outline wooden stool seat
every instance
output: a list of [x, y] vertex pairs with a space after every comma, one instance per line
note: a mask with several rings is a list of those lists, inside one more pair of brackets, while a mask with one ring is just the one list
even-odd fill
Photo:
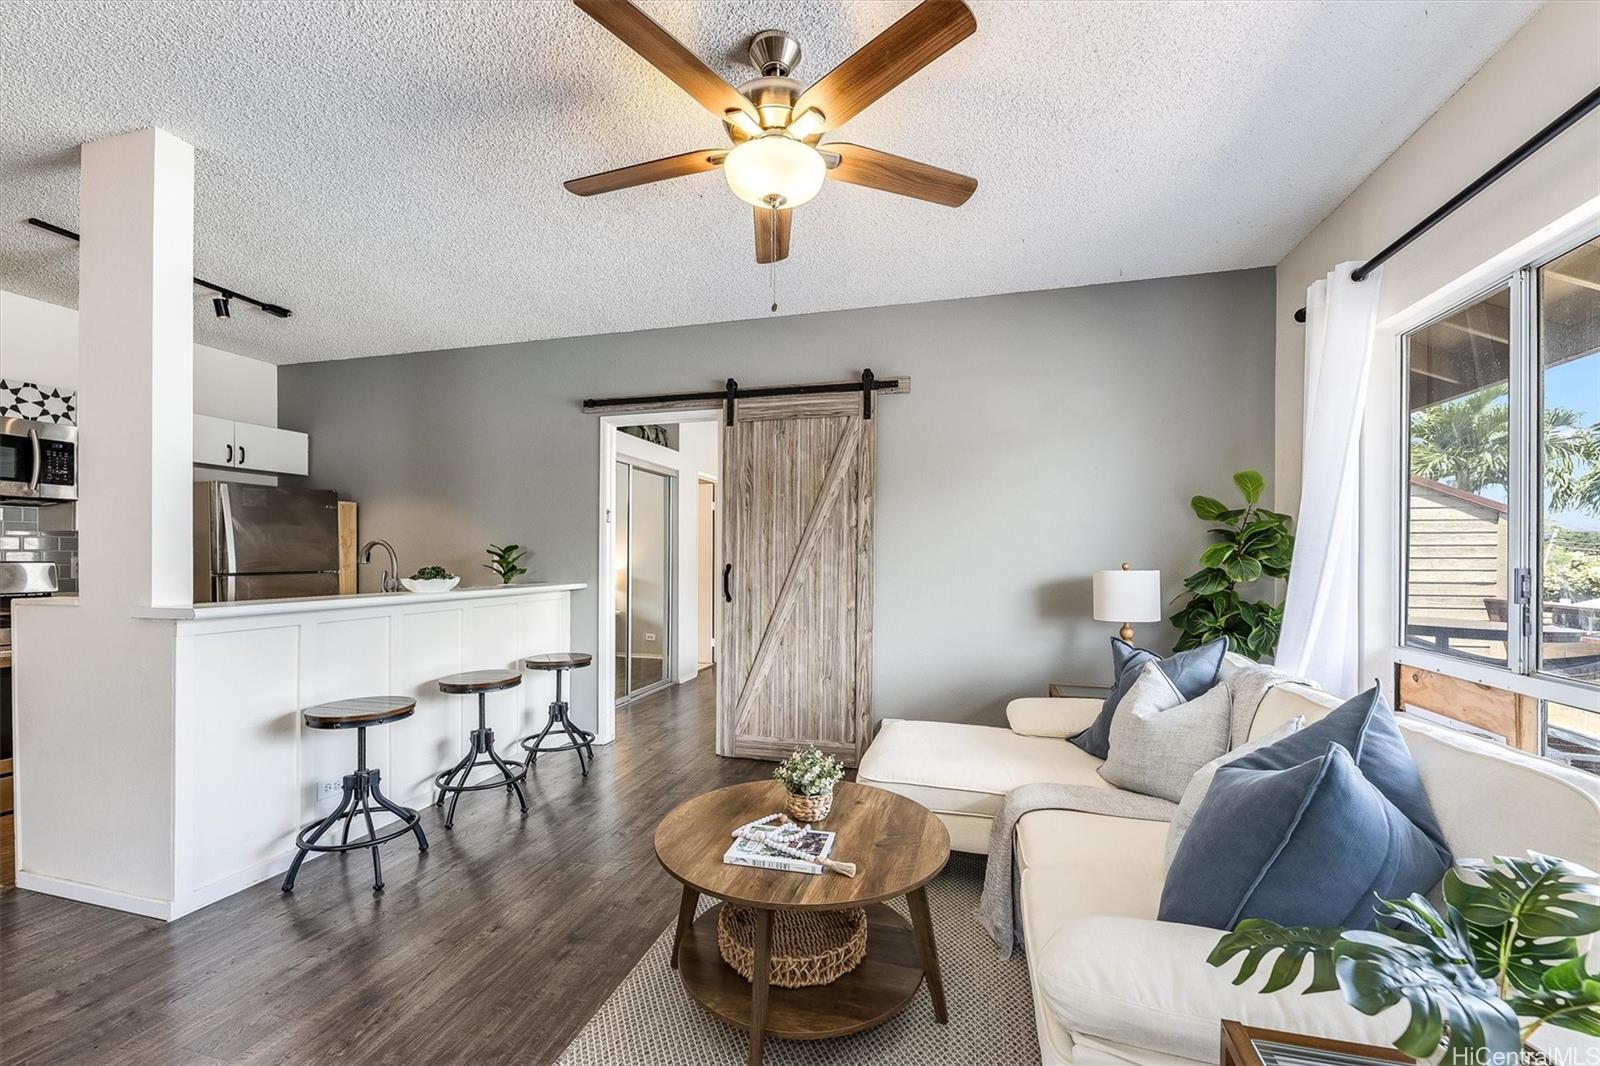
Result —
[[584, 667], [592, 664], [592, 654], [577, 652], [559, 652], [529, 656], [524, 661], [526, 668], [536, 670], [560, 670]]
[[487, 669], [457, 673], [439, 679], [438, 685], [441, 692], [452, 694], [465, 694], [497, 691], [518, 686], [522, 681], [522, 675], [517, 671], [502, 669]]
[[370, 696], [334, 701], [305, 708], [302, 712], [304, 723], [307, 727], [317, 729], [340, 729], [376, 726], [408, 717], [414, 712], [416, 704], [414, 699], [396, 696]]

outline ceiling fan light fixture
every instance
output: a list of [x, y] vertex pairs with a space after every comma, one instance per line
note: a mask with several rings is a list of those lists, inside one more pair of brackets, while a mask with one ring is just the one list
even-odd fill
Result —
[[793, 208], [810, 201], [820, 191], [826, 176], [827, 164], [818, 150], [779, 131], [735, 145], [722, 166], [730, 188], [738, 197], [753, 206]]

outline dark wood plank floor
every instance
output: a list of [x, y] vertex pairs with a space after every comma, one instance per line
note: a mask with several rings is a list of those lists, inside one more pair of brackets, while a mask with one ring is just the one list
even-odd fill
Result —
[[708, 672], [618, 712], [618, 742], [598, 751], [597, 766], [585, 782], [572, 755], [544, 758], [532, 776], [527, 818], [500, 792], [463, 796], [454, 831], [447, 833], [433, 810], [424, 815], [431, 851], [420, 858], [406, 838], [384, 849], [386, 892], [373, 895], [365, 853], [310, 861], [287, 898], [270, 881], [170, 924], [22, 891], [0, 893], [0, 1062], [142, 1063], [281, 1062], [547, 1062], [554, 1058], [676, 914], [680, 893], [654, 860], [651, 835], [658, 819], [675, 804], [708, 788], [769, 775], [770, 764], [714, 756], [714, 675]]

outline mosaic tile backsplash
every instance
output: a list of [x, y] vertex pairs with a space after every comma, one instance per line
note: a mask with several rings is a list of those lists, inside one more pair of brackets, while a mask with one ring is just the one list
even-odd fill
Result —
[[74, 595], [78, 590], [78, 533], [70, 530], [40, 530], [41, 507], [4, 506], [0, 511], [0, 561], [47, 561], [57, 563], [60, 592]]

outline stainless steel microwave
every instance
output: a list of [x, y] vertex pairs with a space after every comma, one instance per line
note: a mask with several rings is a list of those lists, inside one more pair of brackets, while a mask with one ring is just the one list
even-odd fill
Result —
[[78, 499], [78, 430], [75, 426], [16, 418], [0, 418], [0, 498], [25, 501], [69, 501]]

